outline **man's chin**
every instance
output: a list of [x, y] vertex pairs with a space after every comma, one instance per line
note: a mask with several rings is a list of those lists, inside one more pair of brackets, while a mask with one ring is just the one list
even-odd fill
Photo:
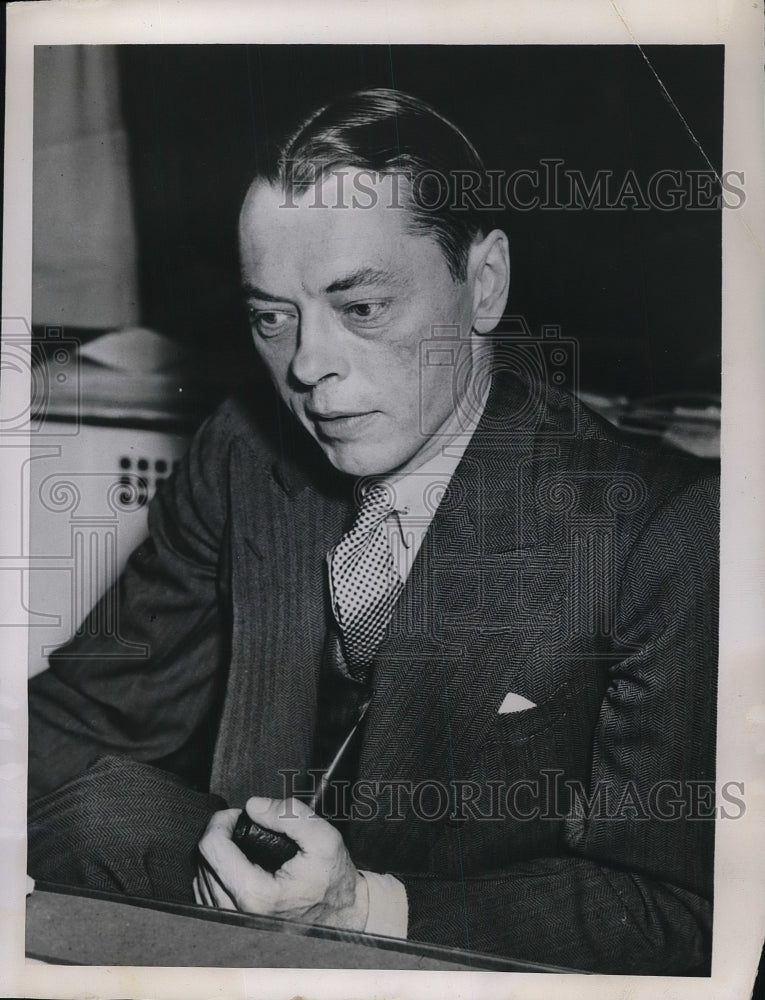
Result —
[[394, 455], [387, 454], [385, 447], [368, 445], [363, 447], [359, 443], [319, 442], [321, 448], [329, 462], [339, 471], [350, 476], [359, 477], [377, 475], [385, 475], [402, 463], [401, 459]]

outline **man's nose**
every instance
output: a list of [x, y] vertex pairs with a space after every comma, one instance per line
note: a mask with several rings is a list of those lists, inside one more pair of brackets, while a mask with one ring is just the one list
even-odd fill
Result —
[[298, 334], [296, 348], [291, 365], [293, 377], [305, 386], [313, 386], [329, 376], [345, 376], [347, 369], [347, 355], [339, 341], [341, 332], [331, 318], [317, 311], [307, 310], [302, 313]]

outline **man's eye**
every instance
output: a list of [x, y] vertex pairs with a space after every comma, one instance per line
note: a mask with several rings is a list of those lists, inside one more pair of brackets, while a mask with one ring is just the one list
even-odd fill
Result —
[[365, 322], [373, 322], [382, 318], [387, 310], [389, 303], [385, 301], [366, 301], [351, 304], [345, 307], [345, 313], [352, 321], [364, 323]]
[[275, 336], [288, 329], [294, 324], [295, 318], [294, 314], [281, 310], [265, 310], [257, 309], [250, 307], [248, 313], [250, 322], [260, 335], [267, 338]]

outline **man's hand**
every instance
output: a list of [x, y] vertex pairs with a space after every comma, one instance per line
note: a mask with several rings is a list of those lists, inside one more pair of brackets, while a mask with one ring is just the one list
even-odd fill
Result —
[[286, 834], [298, 844], [298, 853], [273, 874], [248, 861], [231, 839], [240, 809], [231, 809], [218, 812], [213, 815], [199, 844], [201, 860], [194, 883], [195, 900], [204, 905], [286, 918], [354, 930], [364, 931], [369, 906], [366, 883], [353, 864], [338, 831], [297, 799], [281, 800], [256, 797], [248, 800], [246, 809], [251, 818], [263, 827]]

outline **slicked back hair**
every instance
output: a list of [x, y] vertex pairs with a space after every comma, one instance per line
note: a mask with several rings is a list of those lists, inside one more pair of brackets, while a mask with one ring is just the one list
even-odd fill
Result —
[[494, 229], [497, 223], [491, 200], [490, 181], [480, 156], [461, 130], [424, 101], [394, 89], [378, 88], [358, 91], [333, 101], [306, 118], [273, 155], [258, 175], [290, 196], [299, 196], [320, 184], [331, 172], [349, 168], [384, 175], [402, 175], [406, 182], [402, 185], [400, 206], [407, 211], [410, 232], [431, 236], [441, 248], [453, 281], [465, 281], [469, 250], [474, 241]]

